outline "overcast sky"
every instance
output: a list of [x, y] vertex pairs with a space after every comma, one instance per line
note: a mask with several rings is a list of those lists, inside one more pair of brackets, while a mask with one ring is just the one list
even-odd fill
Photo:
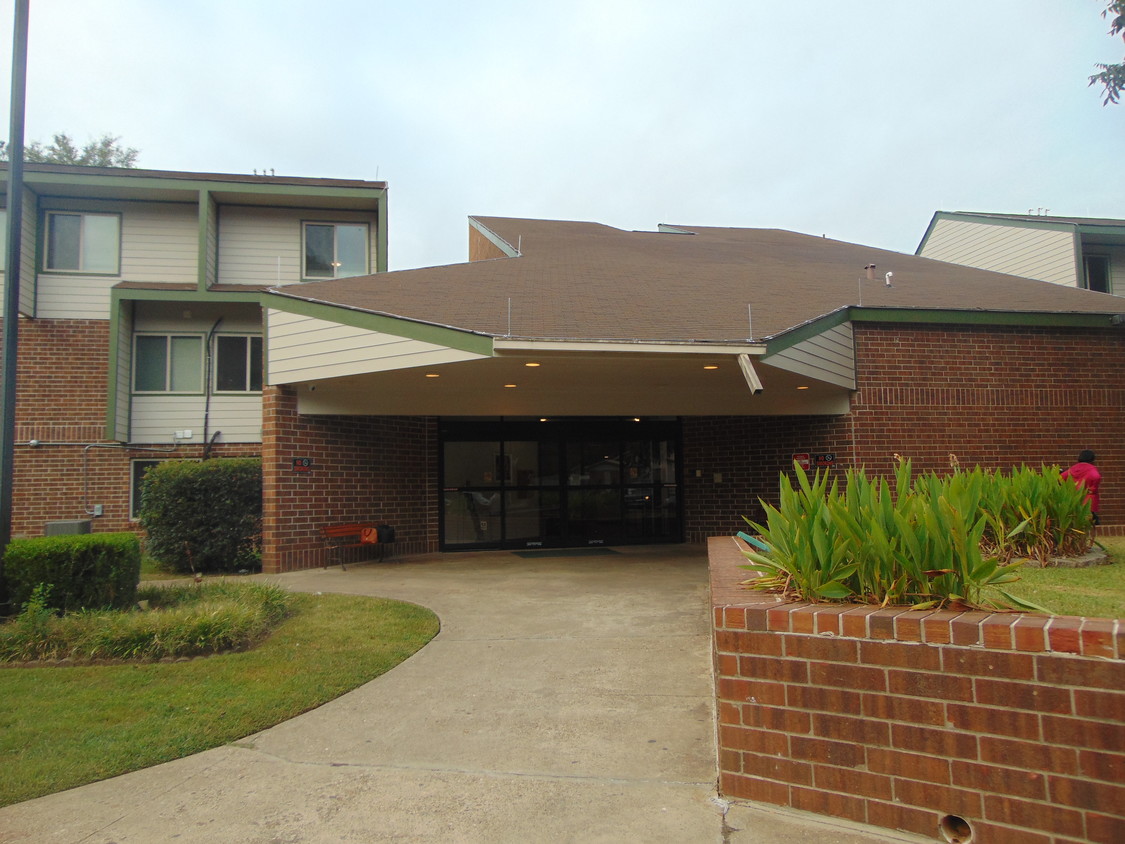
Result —
[[[735, 0], [449, 1], [403, 0], [31, 0], [26, 139], [47, 141], [58, 131], [84, 142], [109, 131], [140, 150], [139, 167], [241, 174], [272, 167], [277, 174], [387, 180], [389, 187], [389, 244], [391, 269], [466, 261], [468, 214], [590, 220], [628, 229], [653, 229], [660, 223], [783, 228], [913, 253], [935, 210], [1020, 212], [1041, 208], [1063, 215], [1125, 218], [1125, 105], [1102, 107], [1099, 91], [1086, 85], [1095, 62], [1121, 62], [1125, 44], [1109, 37], [1100, 0], [858, 0], [830, 3]], [[4, 83], [0, 96], [7, 115], [13, 0], [1, 0]]]

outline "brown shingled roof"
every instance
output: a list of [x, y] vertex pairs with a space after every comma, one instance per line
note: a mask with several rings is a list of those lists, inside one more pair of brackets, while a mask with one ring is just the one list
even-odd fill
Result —
[[[844, 307], [1056, 313], [1117, 313], [1125, 310], [1120, 298], [839, 241], [781, 230], [676, 226], [685, 233], [625, 231], [594, 223], [479, 217], [474, 221], [522, 253], [517, 257], [288, 286], [276, 290], [279, 294], [491, 335], [541, 339], [732, 342], [748, 340], [748, 312], [751, 308], [754, 340], [764, 340]], [[865, 280], [865, 265], [876, 264], [874, 281]], [[883, 282], [887, 271], [894, 272], [891, 288]]]

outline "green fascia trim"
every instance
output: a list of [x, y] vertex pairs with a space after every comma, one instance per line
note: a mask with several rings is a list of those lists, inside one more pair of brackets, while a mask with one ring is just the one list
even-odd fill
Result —
[[[29, 184], [61, 185], [72, 184], [112, 188], [137, 188], [198, 193], [202, 191], [259, 194], [266, 196], [289, 196], [298, 195], [376, 200], [387, 192], [382, 188], [276, 184], [264, 184], [251, 182], [171, 178], [89, 175], [78, 173], [25, 173], [25, 182]], [[7, 170], [0, 173], [0, 182], [7, 182]]]
[[260, 303], [261, 291], [254, 287], [249, 286], [245, 292], [216, 291], [208, 289], [181, 290], [137, 289], [120, 289], [116, 288], [111, 290], [111, 303], [115, 304], [121, 301], [160, 301], [183, 302], [236, 303]]
[[797, 326], [789, 331], [766, 340], [766, 354], [761, 358], [765, 363], [769, 356], [783, 351], [851, 320], [851, 315], [848, 308], [844, 307], [823, 316]]
[[1110, 328], [1112, 313], [1072, 313], [969, 311], [926, 309], [885, 309], [846, 307], [796, 327], [767, 341], [767, 353], [761, 360], [766, 361], [770, 355], [778, 353], [846, 322], [917, 324], [934, 324], [1051, 327]]
[[474, 217], [469, 217], [469, 222], [470, 226], [481, 234], [494, 245], [502, 251], [509, 258], [520, 257], [520, 254], [514, 246], [489, 229], [482, 223]]
[[914, 324], [939, 324], [1054, 327], [1110, 328], [1112, 313], [1005, 312], [1001, 311], [976, 311], [909, 309], [879, 309], [854, 307], [849, 309], [849, 319], [855, 322], [868, 322]]
[[207, 249], [208, 241], [207, 234], [212, 211], [209, 191], [205, 188], [200, 190], [198, 198], [198, 233], [197, 256], [197, 288], [202, 291], [207, 289], [207, 263], [208, 253]]
[[436, 325], [292, 297], [279, 292], [261, 293], [260, 302], [263, 308], [270, 308], [294, 314], [323, 320], [381, 333], [417, 340], [486, 356], [493, 356], [493, 337], [444, 326]]

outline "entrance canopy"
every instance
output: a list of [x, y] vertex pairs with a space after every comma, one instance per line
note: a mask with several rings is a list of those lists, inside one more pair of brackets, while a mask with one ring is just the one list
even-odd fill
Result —
[[846, 413], [856, 384], [853, 320], [983, 322], [1058, 320], [1068, 314], [1084, 321], [1120, 310], [1119, 298], [785, 231], [667, 227], [658, 232], [626, 232], [597, 224], [473, 217], [470, 263], [273, 288], [264, 295], [267, 326], [267, 382], [295, 387], [302, 414], [537, 416], [834, 415]]

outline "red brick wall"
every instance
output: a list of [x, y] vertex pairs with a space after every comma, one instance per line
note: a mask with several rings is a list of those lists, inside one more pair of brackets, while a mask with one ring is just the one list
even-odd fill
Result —
[[758, 499], [771, 501], [777, 498], [779, 472], [791, 470], [793, 453], [835, 453], [841, 465], [848, 465], [851, 448], [846, 417], [685, 417], [682, 424], [686, 541], [701, 544], [709, 536], [734, 533], [744, 527], [743, 515], [760, 522], [765, 516]]
[[954, 816], [969, 822], [976, 841], [1003, 844], [1062, 842], [1119, 842], [1125, 838], [1125, 631], [1119, 621], [976, 612], [881, 610], [872, 606], [788, 603], [737, 586], [749, 573], [737, 566], [744, 561], [730, 537], [709, 541], [721, 792], [728, 797], [767, 802], [937, 838], [940, 825]]
[[1125, 332], [1114, 330], [878, 325], [855, 325], [858, 389], [847, 417], [685, 417], [683, 424], [686, 539], [693, 543], [741, 529], [743, 514], [759, 522], [763, 515], [757, 499], [776, 502], [779, 472], [789, 470], [793, 453], [836, 453], [839, 469], [864, 465], [871, 472], [891, 472], [895, 452], [911, 458], [916, 471], [948, 469], [951, 453], [966, 467], [978, 464], [989, 468], [1049, 464], [1070, 465], [1084, 447], [1095, 451], [1103, 475], [1102, 508], [1103, 534], [1125, 532]]
[[1125, 520], [1125, 336], [1119, 328], [1102, 330], [1011, 327], [856, 325], [855, 330], [859, 381], [851, 412], [855, 432], [854, 460], [872, 470], [889, 471], [894, 452], [912, 458], [916, 470], [948, 468], [950, 452], [965, 466], [1003, 467], [1048, 464], [1071, 465], [1081, 449], [1093, 449], [1105, 479], [1102, 492], [1102, 522], [1120, 530]]
[[[199, 458], [203, 447], [186, 445], [158, 453], [140, 448], [127, 449], [105, 439], [109, 322], [105, 320], [20, 320], [13, 495], [13, 536], [41, 536], [48, 521], [90, 518], [86, 506], [103, 505], [103, 516], [93, 519], [93, 530], [100, 532], [137, 529], [129, 514], [132, 459]], [[255, 444], [217, 444], [212, 451], [213, 456], [258, 456], [261, 448]], [[27, 444], [34, 439], [43, 444], [33, 447]]]
[[[437, 551], [437, 421], [429, 418], [385, 417], [299, 416], [294, 388], [267, 388], [264, 393], [263, 422], [264, 519], [263, 536], [263, 570], [286, 571], [325, 565], [328, 561], [318, 528], [330, 524], [374, 521], [396, 527], [396, 542], [391, 553], [398, 555]], [[293, 460], [308, 457], [312, 462], [309, 472], [294, 472]]]

